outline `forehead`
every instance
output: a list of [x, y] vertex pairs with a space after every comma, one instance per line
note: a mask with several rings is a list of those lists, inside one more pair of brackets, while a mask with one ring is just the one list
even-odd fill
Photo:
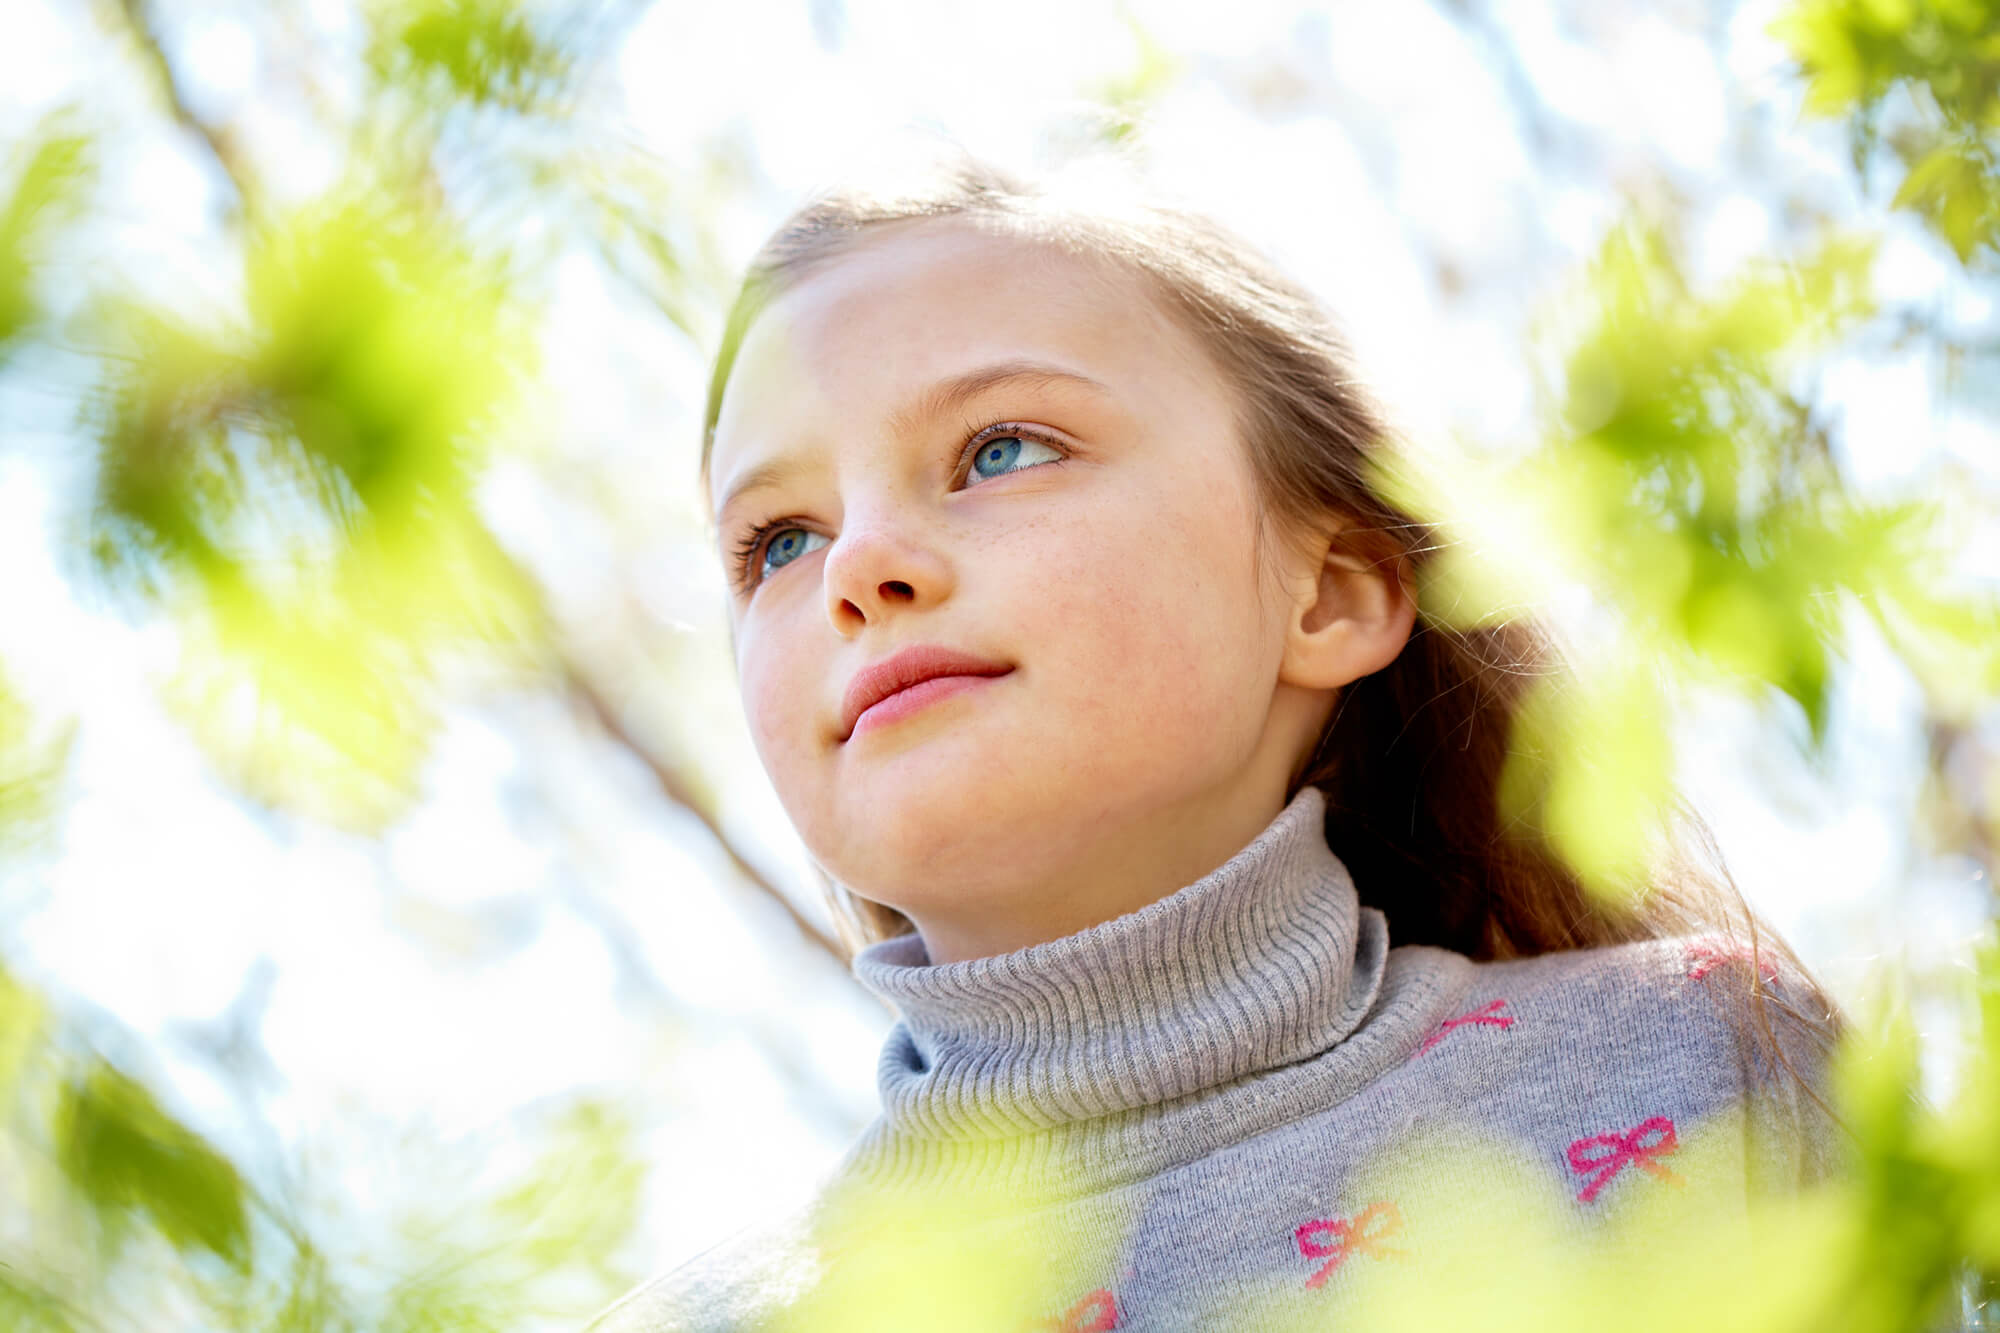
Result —
[[915, 401], [933, 382], [990, 364], [1020, 360], [1060, 364], [1104, 383], [1120, 394], [1182, 396], [1216, 391], [1215, 378], [1191, 336], [1169, 317], [1140, 277], [1107, 260], [1069, 252], [1047, 241], [948, 219], [893, 224], [813, 272], [767, 307], [743, 340], [718, 416], [710, 475], [721, 494], [737, 465], [808, 443], [828, 428], [829, 412], [878, 424]]

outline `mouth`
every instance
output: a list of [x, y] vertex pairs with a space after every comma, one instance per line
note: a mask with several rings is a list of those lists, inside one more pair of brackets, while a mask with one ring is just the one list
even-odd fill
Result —
[[1011, 673], [1014, 666], [935, 646], [925, 645], [906, 649], [856, 673], [843, 697], [839, 740], [844, 743], [857, 733], [886, 725], [943, 699], [983, 687], [992, 680]]
[[943, 699], [979, 689], [1009, 673], [991, 676], [949, 675], [933, 677], [887, 696], [861, 713], [849, 734], [849, 738], [893, 723]]

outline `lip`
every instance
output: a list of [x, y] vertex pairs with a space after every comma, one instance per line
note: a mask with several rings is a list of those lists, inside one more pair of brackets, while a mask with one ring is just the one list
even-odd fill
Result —
[[[915, 645], [858, 671], [849, 683], [842, 700], [840, 741], [845, 742], [851, 737], [862, 715], [879, 703], [924, 682], [944, 677], [994, 677], [1008, 674], [1014, 667], [934, 645]], [[934, 691], [938, 697], [951, 691]]]

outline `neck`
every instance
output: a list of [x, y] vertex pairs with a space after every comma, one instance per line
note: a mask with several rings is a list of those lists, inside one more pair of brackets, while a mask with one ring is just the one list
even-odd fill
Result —
[[951, 902], [906, 911], [922, 939], [929, 963], [941, 965], [1007, 954], [1072, 935], [1133, 912], [1211, 873], [1246, 848], [1286, 805], [1282, 788], [1235, 779], [1222, 791], [1202, 791], [1175, 805], [1150, 811], [1142, 822], [1110, 827], [1113, 810], [1083, 822], [1092, 840], [1068, 859], [1060, 877], [1008, 895], [997, 907], [992, 894], [979, 894], [971, 904], [982, 912], [953, 912]]

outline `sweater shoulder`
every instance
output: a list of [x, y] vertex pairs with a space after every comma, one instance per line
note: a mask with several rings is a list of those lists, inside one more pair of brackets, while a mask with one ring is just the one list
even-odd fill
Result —
[[1518, 1007], [1564, 1014], [1569, 1040], [1590, 1047], [1596, 1067], [1624, 1066], [1646, 1078], [1687, 1078], [1728, 1091], [1771, 1156], [1764, 1173], [1775, 1183], [1806, 1184], [1837, 1173], [1844, 1158], [1846, 1132], [1832, 1115], [1828, 1065], [1844, 1024], [1836, 1006], [1814, 981], [1762, 941], [1754, 951], [1748, 936], [1702, 932], [1476, 964], [1469, 994], [1477, 998], [1507, 996]]
[[[1554, 950], [1529, 956], [1479, 962], [1474, 965], [1479, 973], [1495, 978], [1516, 979], [1530, 985], [1573, 980], [1588, 982], [1602, 980], [1676, 986], [1685, 979], [1699, 979], [1715, 966], [1726, 960], [1742, 961], [1735, 951], [1748, 949], [1748, 943], [1716, 932], [1659, 937], [1589, 948]], [[1715, 960], [1704, 968], [1701, 961], [1712, 954]]]
[[1593, 998], [1687, 1010], [1692, 999], [1726, 1022], [1741, 1017], [1756, 988], [1782, 1012], [1809, 1025], [1823, 1025], [1831, 1017], [1824, 998], [1814, 984], [1767, 945], [1753, 949], [1749, 938], [1717, 932], [1700, 932], [1584, 949], [1558, 950], [1529, 957], [1475, 963], [1472, 985], [1477, 988], [1559, 998], [1564, 991], [1580, 1000]]

